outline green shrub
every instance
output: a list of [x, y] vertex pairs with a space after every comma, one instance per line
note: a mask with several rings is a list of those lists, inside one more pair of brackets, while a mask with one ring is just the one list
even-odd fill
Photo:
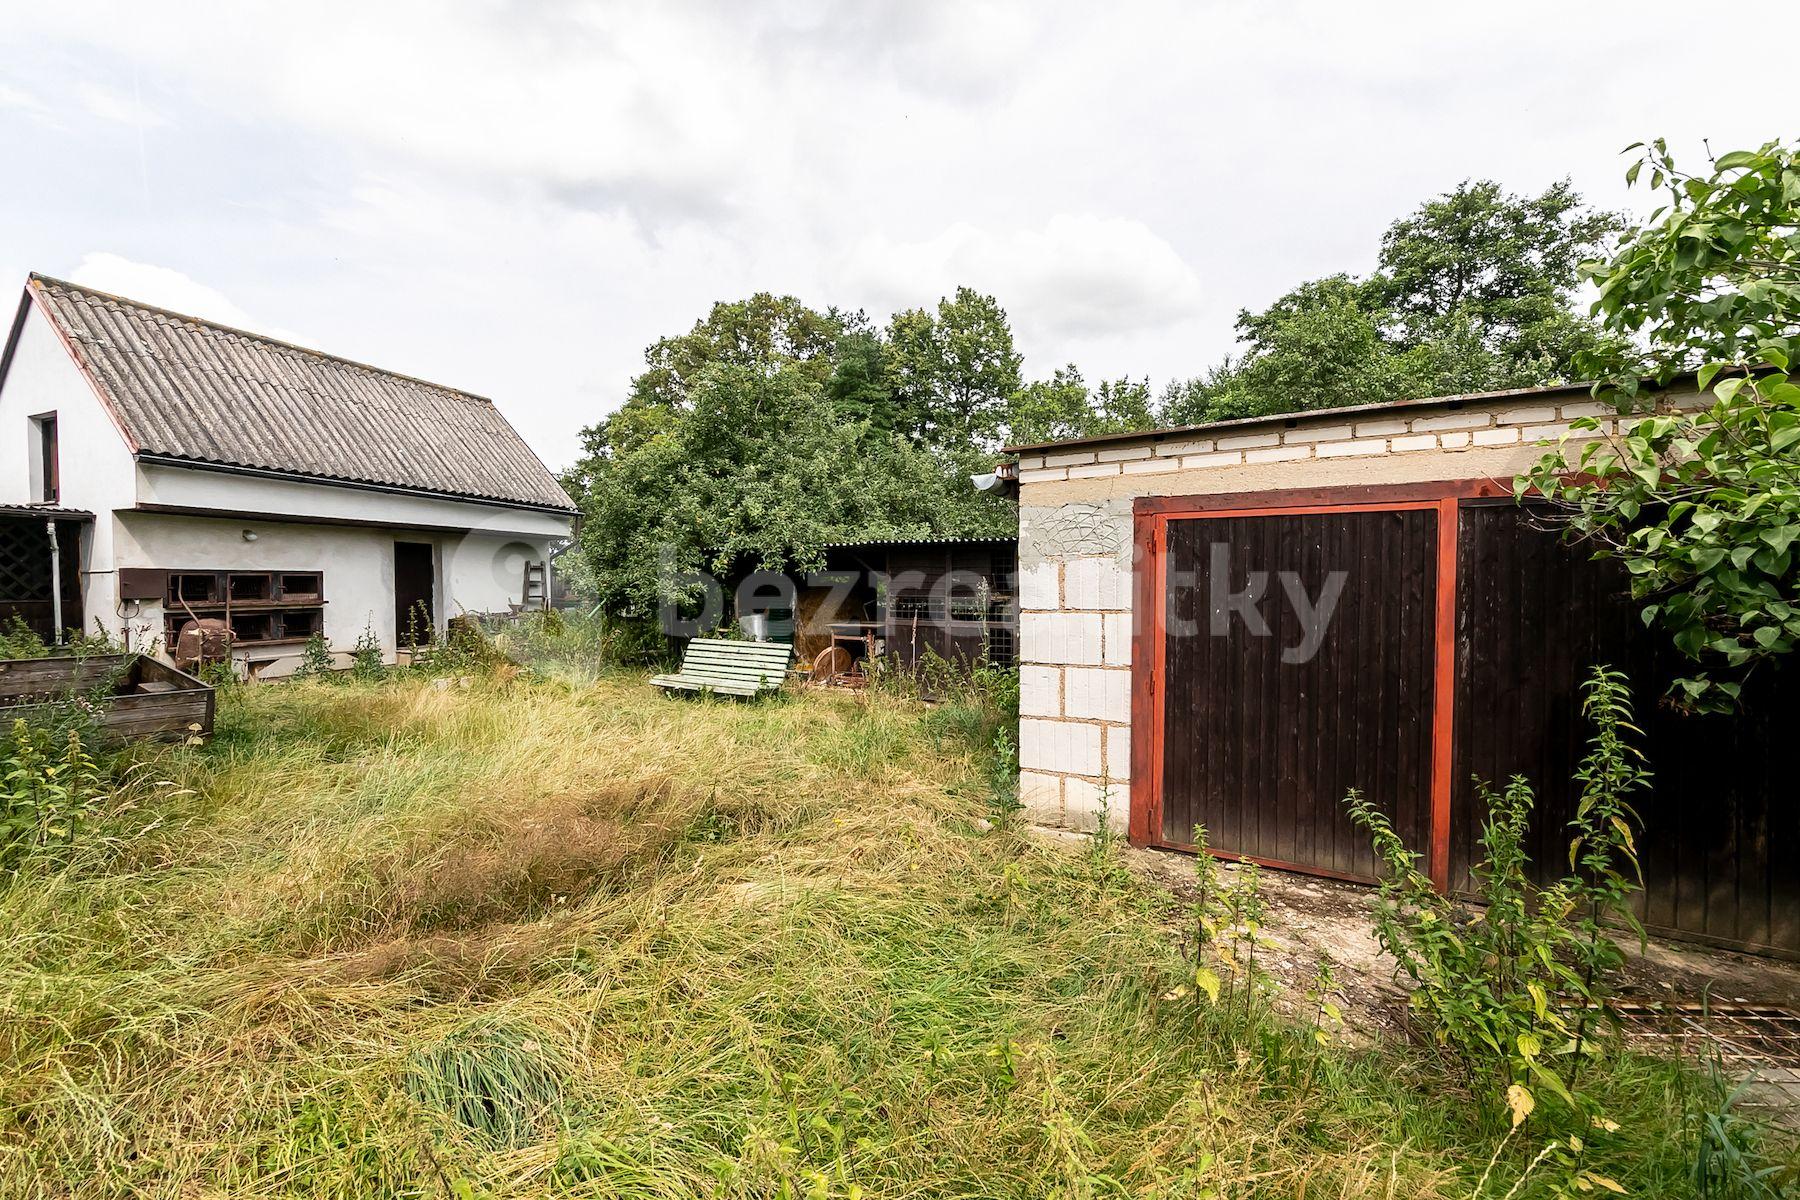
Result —
[[1570, 825], [1572, 873], [1545, 888], [1529, 881], [1524, 841], [1535, 801], [1531, 785], [1517, 776], [1500, 793], [1481, 787], [1488, 810], [1479, 840], [1484, 856], [1474, 871], [1482, 911], [1470, 917], [1434, 888], [1383, 812], [1356, 790], [1346, 798], [1353, 820], [1369, 834], [1386, 870], [1376, 904], [1377, 936], [1416, 985], [1410, 1001], [1427, 1034], [1489, 1094], [1503, 1099], [1515, 1126], [1536, 1108], [1538, 1095], [1552, 1096], [1582, 1128], [1601, 1117], [1579, 1093], [1581, 1068], [1600, 1054], [1593, 1022], [1608, 1000], [1607, 973], [1621, 956], [1606, 927], [1617, 922], [1637, 926], [1629, 902], [1639, 887], [1630, 795], [1648, 785], [1649, 773], [1624, 736], [1633, 731], [1625, 676], [1600, 666], [1584, 685], [1583, 713], [1595, 728], [1588, 755], [1575, 775], [1583, 790]]
[[415, 660], [414, 664], [433, 676], [485, 673], [508, 661], [506, 654], [491, 640], [473, 617], [460, 615], [449, 620], [442, 638], [435, 644], [424, 649]]
[[384, 655], [379, 638], [370, 624], [366, 624], [364, 630], [359, 634], [352, 651], [351, 678], [365, 682], [377, 681], [385, 675]]
[[609, 662], [630, 666], [657, 667], [672, 666], [676, 658], [676, 645], [654, 618], [617, 617], [603, 620], [605, 656]]
[[300, 663], [294, 672], [294, 678], [312, 678], [329, 677], [334, 673], [335, 665], [331, 650], [322, 633], [315, 632], [307, 640], [302, 651]]
[[0, 744], [0, 869], [15, 871], [20, 863], [37, 854], [52, 853], [74, 844], [107, 792], [107, 778], [85, 747], [80, 731], [72, 727], [60, 730], [37, 726], [18, 718]]
[[42, 657], [48, 653], [48, 647], [42, 639], [16, 612], [10, 616], [4, 626], [0, 626], [0, 660], [24, 659]]
[[611, 624], [598, 614], [564, 614], [555, 610], [543, 610], [524, 614], [499, 626], [494, 635], [495, 644], [507, 658], [546, 676], [564, 676], [580, 681], [592, 681], [612, 661]]

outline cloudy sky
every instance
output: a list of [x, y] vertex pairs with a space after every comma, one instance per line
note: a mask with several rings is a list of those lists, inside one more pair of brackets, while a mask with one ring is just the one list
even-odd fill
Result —
[[1368, 269], [1384, 225], [1428, 196], [1475, 176], [1534, 191], [1563, 176], [1610, 208], [1642, 204], [1622, 187], [1622, 146], [1660, 133], [1683, 148], [1729, 148], [1796, 133], [1800, 104], [1779, 72], [1704, 73], [1670, 39], [1690, 6], [1632, 3], [1089, 3], [528, 3], [161, 4], [125, 3], [10, 4], [0, 27], [0, 121], [9, 185], [0, 191], [0, 283], [40, 270], [492, 396], [553, 467], [573, 459], [579, 430], [619, 403], [649, 341], [687, 327], [714, 301], [771, 289], [884, 317], [968, 282], [1001, 298], [1035, 376], [1071, 360], [1093, 377], [1194, 375], [1232, 347], [1232, 317], [1310, 276]]

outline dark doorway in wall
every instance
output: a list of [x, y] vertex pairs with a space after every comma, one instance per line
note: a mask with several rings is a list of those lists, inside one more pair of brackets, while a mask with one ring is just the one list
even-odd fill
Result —
[[434, 590], [434, 548], [430, 543], [397, 542], [394, 547], [394, 572], [397, 640], [399, 645], [430, 643], [435, 625]]

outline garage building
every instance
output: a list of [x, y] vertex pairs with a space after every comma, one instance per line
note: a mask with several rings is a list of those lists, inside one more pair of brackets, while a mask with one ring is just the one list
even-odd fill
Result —
[[1796, 668], [1761, 671], [1739, 717], [1684, 715], [1663, 702], [1668, 681], [1684, 669], [1658, 631], [1644, 629], [1620, 569], [1564, 542], [1547, 507], [1514, 501], [1512, 480], [1582, 416], [1614, 420], [1581, 386], [1437, 398], [1015, 448], [1020, 460], [1021, 799], [1038, 822], [1083, 830], [1106, 818], [1140, 845], [1192, 850], [1203, 836], [1215, 853], [1338, 878], [1370, 881], [1377, 864], [1341, 804], [1352, 786], [1382, 803], [1441, 889], [1469, 892], [1482, 811], [1476, 778], [1499, 784], [1522, 772], [1539, 791], [1532, 860], [1546, 878], [1566, 867], [1565, 823], [1575, 802], [1570, 780], [1590, 734], [1579, 714], [1581, 680], [1602, 661], [1630, 672], [1657, 786], [1643, 802], [1644, 923], [1655, 930], [1762, 952], [1800, 956], [1800, 805], [1770, 749], [1800, 713]]

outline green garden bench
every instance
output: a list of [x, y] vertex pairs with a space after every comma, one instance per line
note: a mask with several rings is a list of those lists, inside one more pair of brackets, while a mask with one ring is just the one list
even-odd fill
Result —
[[667, 690], [700, 691], [748, 698], [778, 690], [784, 681], [792, 652], [791, 645], [777, 642], [760, 642], [695, 638], [688, 643], [679, 669], [675, 674], [654, 676], [649, 682]]

